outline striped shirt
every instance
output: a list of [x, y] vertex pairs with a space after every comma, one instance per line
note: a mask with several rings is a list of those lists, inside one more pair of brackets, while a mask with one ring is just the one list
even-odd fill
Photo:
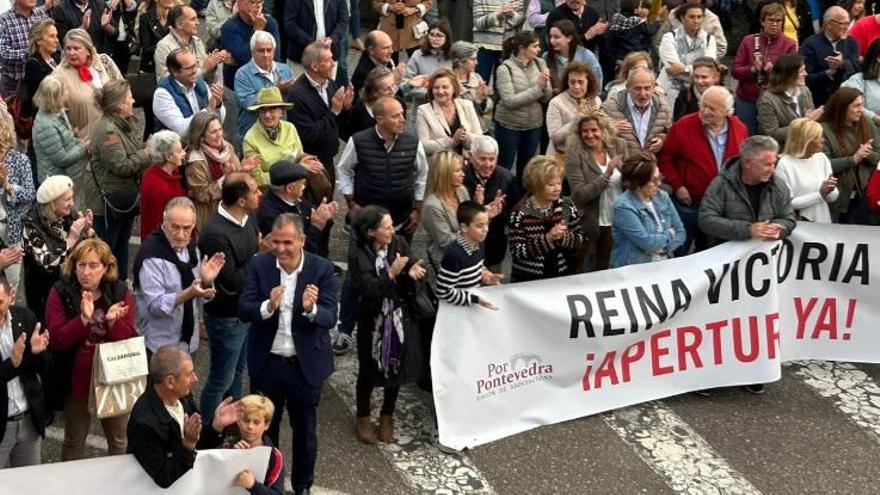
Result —
[[449, 245], [444, 254], [437, 277], [436, 291], [438, 298], [453, 305], [466, 306], [473, 302], [471, 294], [468, 290], [479, 286], [481, 282], [484, 263], [485, 251], [484, 244], [480, 242], [479, 246], [470, 246], [462, 236], [458, 235], [456, 241]]

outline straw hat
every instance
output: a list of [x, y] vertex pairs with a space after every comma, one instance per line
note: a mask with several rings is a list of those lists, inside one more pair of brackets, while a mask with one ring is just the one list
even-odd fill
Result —
[[279, 88], [272, 86], [261, 89], [258, 95], [256, 104], [246, 108], [251, 112], [255, 112], [263, 108], [273, 108], [278, 107], [286, 109], [292, 108], [294, 104], [290, 103], [284, 102]]

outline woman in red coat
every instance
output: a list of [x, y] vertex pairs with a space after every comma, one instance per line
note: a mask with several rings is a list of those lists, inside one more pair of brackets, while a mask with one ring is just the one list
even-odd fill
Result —
[[[50, 290], [46, 311], [46, 322], [50, 337], [50, 345], [56, 352], [56, 365], [58, 374], [66, 378], [66, 383], [58, 383], [58, 389], [47, 389], [47, 399], [51, 396], [64, 401], [63, 409], [65, 428], [62, 455], [63, 461], [85, 458], [85, 444], [92, 418], [87, 409], [93, 357], [97, 344], [137, 337], [132, 296], [125, 282], [119, 280], [116, 260], [107, 244], [98, 238], [81, 241], [64, 262], [61, 279]], [[126, 427], [129, 416], [125, 415], [101, 420], [108, 447], [108, 455], [123, 455], [126, 450]], [[62, 390], [63, 385], [68, 385], [67, 390]]]
[[164, 129], [152, 135], [147, 142], [147, 150], [154, 164], [145, 171], [141, 184], [140, 222], [140, 236], [142, 241], [157, 227], [162, 223], [162, 214], [167, 203], [174, 197], [189, 195], [184, 185], [181, 167], [186, 153], [182, 146], [179, 134]]

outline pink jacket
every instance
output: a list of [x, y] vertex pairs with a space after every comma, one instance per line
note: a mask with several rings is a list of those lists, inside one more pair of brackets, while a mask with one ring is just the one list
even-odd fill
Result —
[[[760, 93], [756, 73], [752, 72], [755, 50], [755, 38], [758, 37], [758, 46], [765, 59], [774, 62], [779, 56], [797, 52], [796, 43], [780, 33], [775, 39], [771, 39], [759, 33], [746, 35], [740, 44], [733, 62], [732, 74], [739, 82], [736, 92], [737, 98], [752, 103], [756, 102]], [[769, 81], [769, 74], [765, 73], [763, 83], [765, 87]]]

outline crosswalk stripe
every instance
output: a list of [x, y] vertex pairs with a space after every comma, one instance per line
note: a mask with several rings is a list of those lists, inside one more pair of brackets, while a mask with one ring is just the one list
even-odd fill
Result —
[[602, 415], [605, 422], [628, 444], [632, 447], [640, 458], [665, 479], [670, 488], [679, 493], [728, 494], [756, 495], [762, 493], [741, 474], [730, 467], [725, 459], [715, 452], [708, 442], [673, 411], [658, 400], [609, 412]]
[[833, 400], [837, 408], [850, 420], [868, 432], [876, 441], [880, 442], [880, 386], [866, 373], [851, 363], [809, 360], [793, 362], [789, 365], [797, 376], [820, 395]]
[[[395, 411], [395, 429], [396, 443], [386, 444], [380, 443], [376, 444], [383, 455], [413, 488], [419, 493], [474, 493], [491, 494], [495, 492], [467, 455], [456, 456], [443, 454], [430, 442], [427, 432], [433, 417], [432, 412], [415, 394], [411, 387], [403, 387], [400, 392]], [[329, 382], [351, 411], [353, 419], [356, 413], [355, 386], [357, 374], [357, 357], [353, 354], [336, 359], [336, 371], [331, 375]], [[375, 392], [373, 405], [378, 406], [380, 401], [374, 400], [378, 396]]]

